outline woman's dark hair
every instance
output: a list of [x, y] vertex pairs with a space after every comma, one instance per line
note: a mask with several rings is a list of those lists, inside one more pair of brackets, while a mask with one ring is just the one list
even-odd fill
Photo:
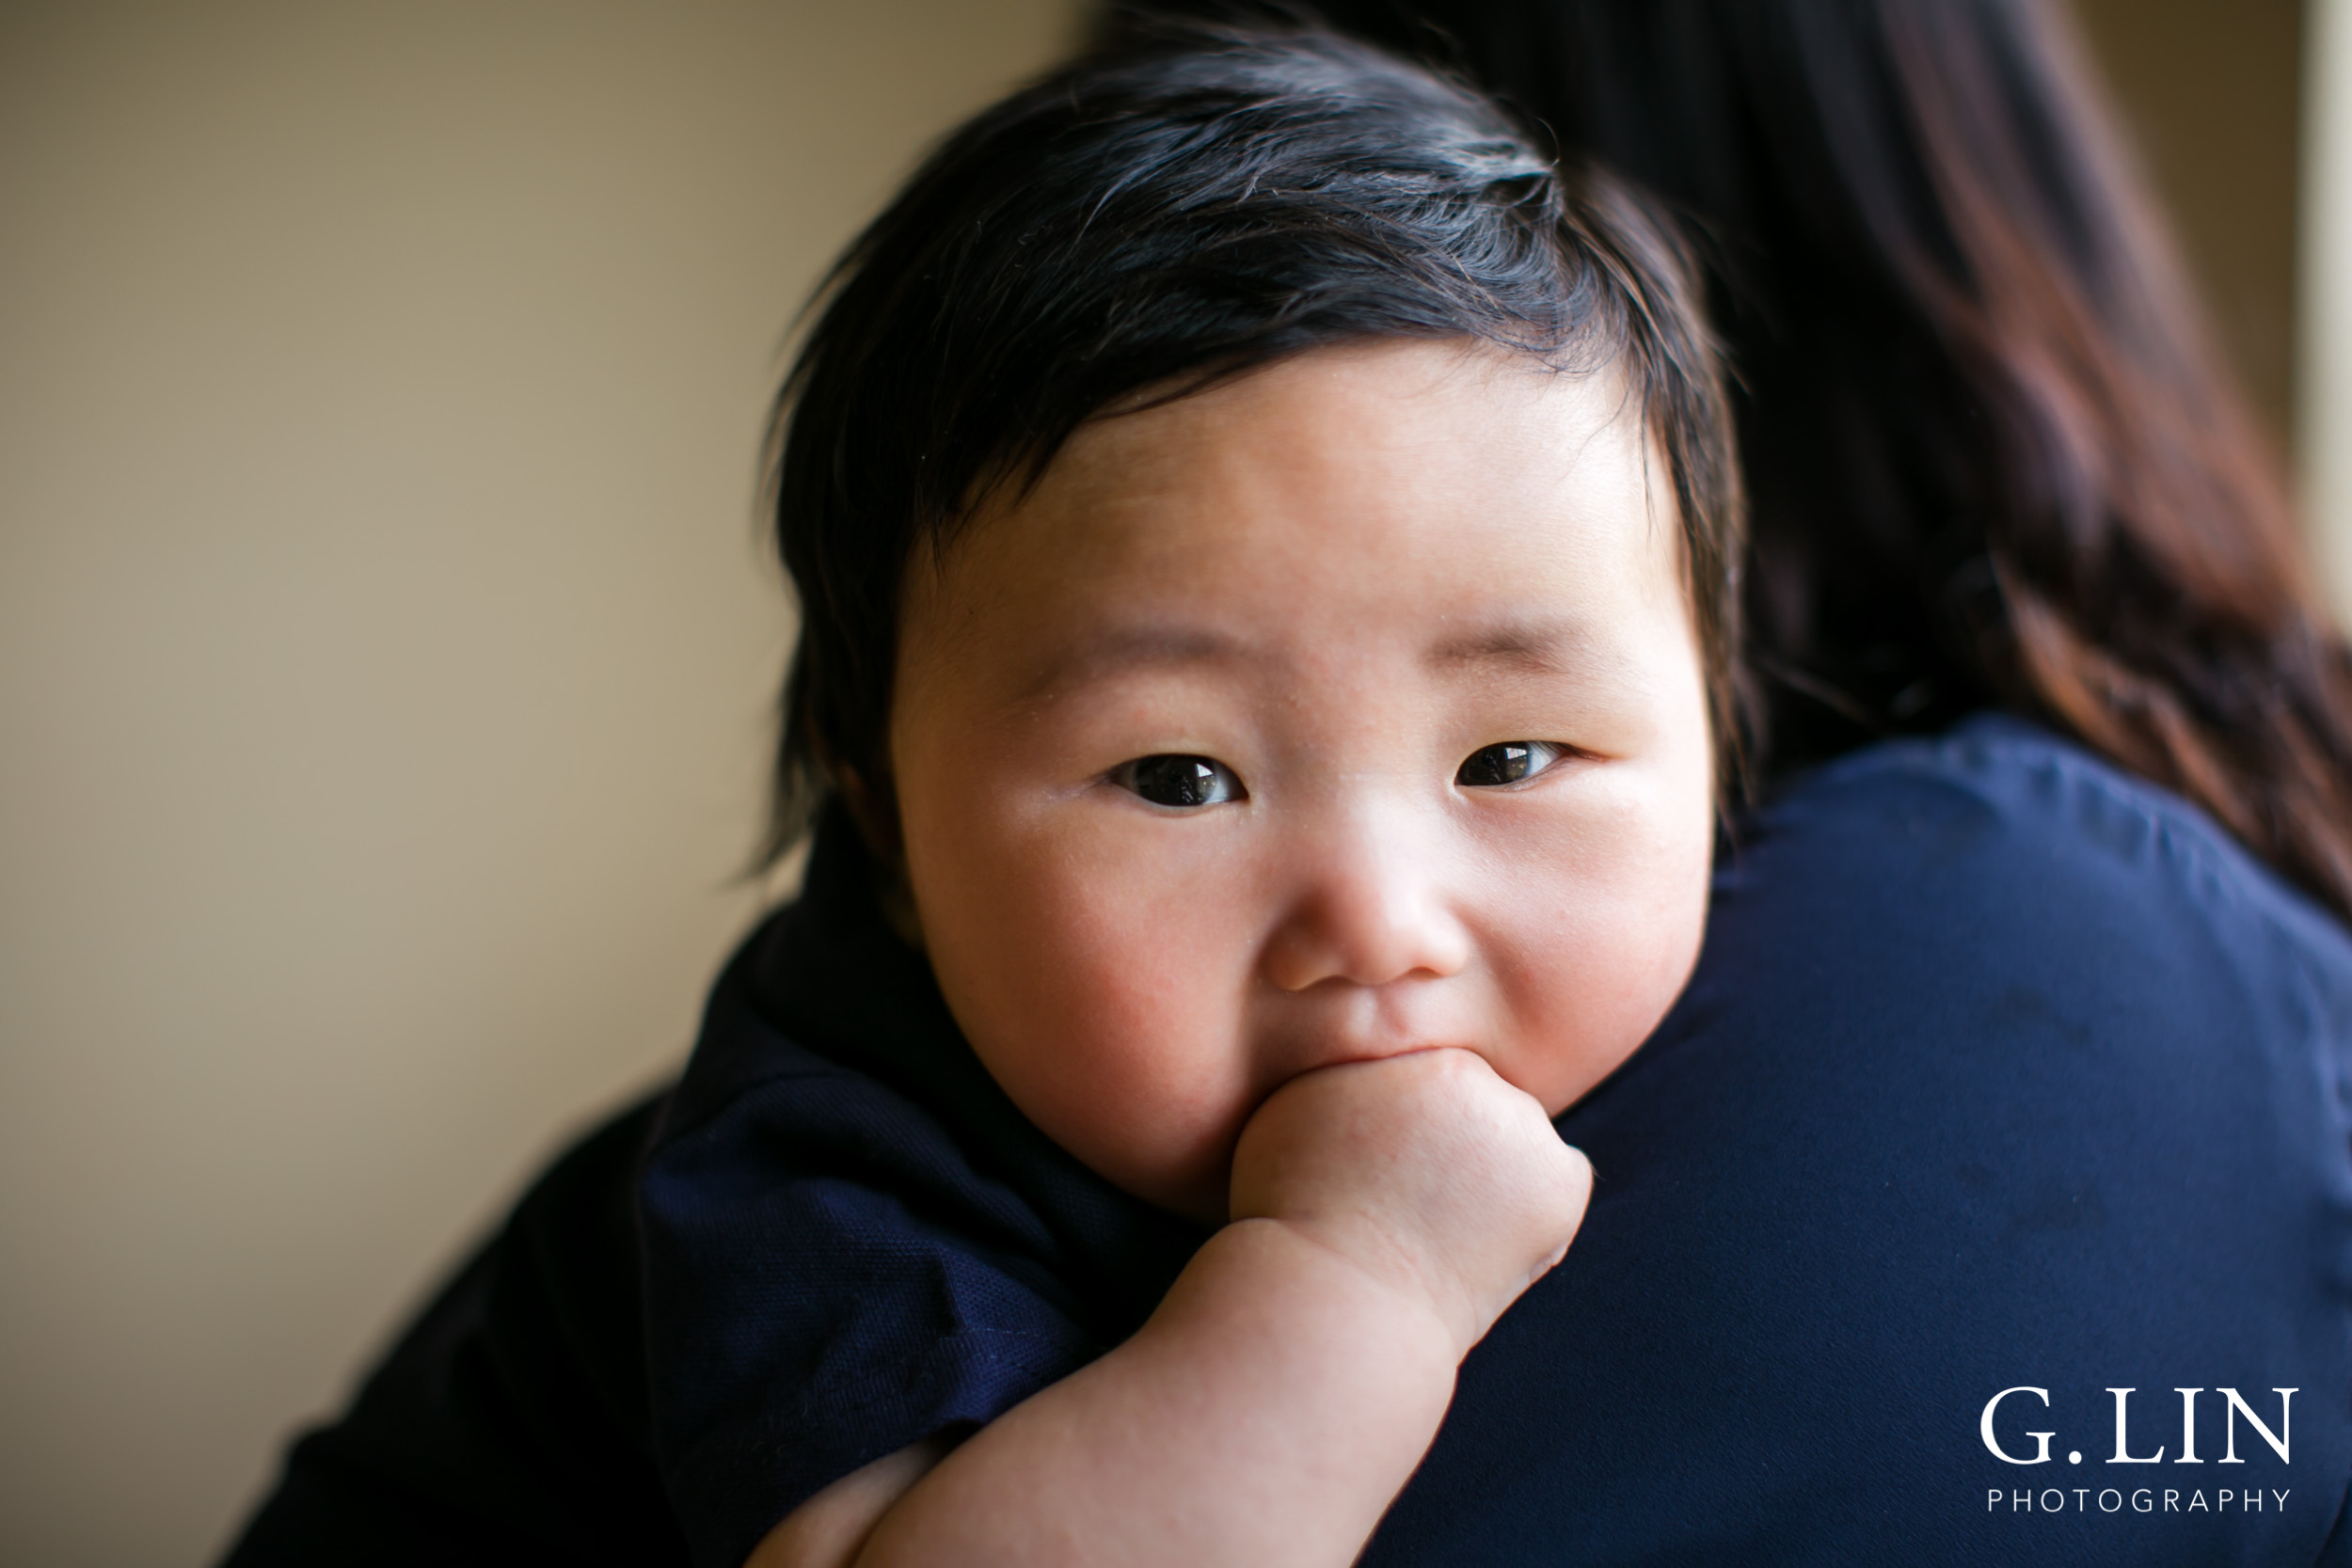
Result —
[[[1331, 24], [1455, 69], [1500, 96], [1554, 148], [1616, 167], [1671, 200], [1707, 234], [1714, 315], [1730, 355], [1754, 538], [1746, 592], [1750, 656], [1764, 681], [1774, 768], [1808, 762], [1885, 733], [1938, 729], [1972, 708], [2005, 705], [2061, 728], [2123, 766], [2200, 802], [2257, 853], [2342, 912], [2352, 913], [2352, 659], [2317, 604], [2272, 451], [2214, 353], [2184, 273], [2061, 16], [2033, 0], [1320, 0]], [[1240, 14], [1256, 7], [1182, 0], [1106, 16], [1113, 34], [1141, 11]]]
[[1194, 28], [1079, 61], [983, 114], [948, 138], [838, 262], [779, 402], [770, 445], [777, 537], [803, 607], [801, 638], [784, 696], [769, 856], [790, 847], [826, 789], [842, 784], [871, 809], [888, 802], [886, 739], [901, 583], [917, 547], [936, 547], [998, 487], [1029, 484], [1074, 428], [1114, 405], [1163, 400], [1315, 346], [1375, 338], [1463, 339], [1540, 357], [1563, 373], [1616, 375], [1662, 451], [1680, 515], [1690, 600], [1710, 685], [1718, 757], [1736, 765], [1737, 569], [1740, 511], [1728, 414], [1692, 279], [1674, 231], [1612, 180], [1560, 174], [1487, 103], [1417, 68], [1326, 33]]

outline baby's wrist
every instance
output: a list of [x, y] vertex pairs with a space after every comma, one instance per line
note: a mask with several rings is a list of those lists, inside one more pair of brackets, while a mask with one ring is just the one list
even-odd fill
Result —
[[1456, 1365], [1484, 1334], [1494, 1316], [1442, 1261], [1363, 1215], [1343, 1218], [1263, 1215], [1237, 1216], [1223, 1234], [1257, 1227], [1263, 1245], [1277, 1245], [1309, 1263], [1311, 1272], [1329, 1272], [1329, 1288], [1361, 1291], [1366, 1307], [1394, 1316], [1400, 1325], [1441, 1340], [1449, 1365]]

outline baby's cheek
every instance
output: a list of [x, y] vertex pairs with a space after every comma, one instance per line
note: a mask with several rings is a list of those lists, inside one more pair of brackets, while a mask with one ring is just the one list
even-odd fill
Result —
[[1174, 1207], [1194, 1208], [1191, 1197], [1212, 1186], [1222, 1202], [1222, 1164], [1250, 1105], [1250, 1067], [1235, 1028], [1232, 980], [1208, 952], [1126, 924], [1100, 909], [1033, 933], [1044, 960], [1023, 965], [1027, 980], [1018, 995], [1005, 994], [974, 1044], [1000, 1084], [1039, 1127], [1099, 1174], [1136, 1195]]
[[1512, 1059], [1497, 1069], [1556, 1116], [1603, 1080], [1635, 1052], [1669, 1009], [1691, 975], [1704, 934], [1708, 891], [1708, 860], [1671, 840], [1653, 840], [1647, 863], [1614, 867], [1617, 874], [1565, 888], [1549, 903], [1549, 919], [1528, 921], [1496, 942], [1496, 973], [1518, 1027]]

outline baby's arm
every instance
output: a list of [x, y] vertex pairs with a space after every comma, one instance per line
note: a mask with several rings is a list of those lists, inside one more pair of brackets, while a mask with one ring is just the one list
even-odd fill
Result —
[[1343, 1564], [1351, 1561], [1427, 1448], [1448, 1405], [1457, 1364], [1506, 1306], [1565, 1252], [1589, 1196], [1589, 1166], [1554, 1132], [1539, 1105], [1467, 1051], [1442, 1050], [1324, 1069], [1285, 1085], [1252, 1118], [1236, 1150], [1231, 1222], [1201, 1248], [1147, 1323], [1125, 1343], [1004, 1415], [948, 1454], [919, 1444], [839, 1481], [782, 1522], [754, 1554], [750, 1568], [881, 1568], [899, 1564]]

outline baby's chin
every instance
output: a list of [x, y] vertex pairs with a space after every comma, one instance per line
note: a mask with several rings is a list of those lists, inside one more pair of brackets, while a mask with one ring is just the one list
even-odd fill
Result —
[[[1236, 1106], [1227, 1114], [1144, 1118], [1097, 1115], [1061, 1096], [1045, 1103], [1028, 1102], [1015, 1086], [1006, 1085], [1010, 1096], [1040, 1131], [1096, 1176], [1142, 1202], [1214, 1227], [1227, 1222], [1232, 1159], [1250, 1106]], [[1194, 1110], [1209, 1114], [1212, 1108], [1195, 1105]]]
[[1237, 1121], [1232, 1130], [1196, 1157], [1146, 1169], [1105, 1169], [1089, 1161], [1091, 1169], [1133, 1196], [1181, 1216], [1215, 1228], [1229, 1220], [1232, 1168], [1241, 1123]]
[[1230, 1218], [1231, 1163], [1230, 1158], [1215, 1173], [1200, 1179], [1162, 1198], [1146, 1198], [1159, 1207], [1210, 1227], [1222, 1227]]
[[1539, 1082], [1517, 1084], [1539, 1102], [1548, 1117], [1557, 1120], [1611, 1077], [1637, 1053], [1648, 1036], [1646, 1030], [1640, 1036], [1578, 1059], [1572, 1068], [1543, 1077]]

